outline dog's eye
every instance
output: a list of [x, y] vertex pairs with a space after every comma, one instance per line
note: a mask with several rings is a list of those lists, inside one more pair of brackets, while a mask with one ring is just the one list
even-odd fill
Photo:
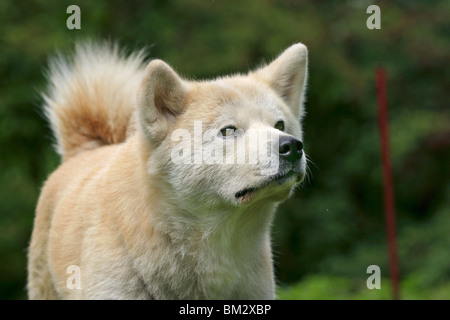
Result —
[[229, 125], [220, 130], [219, 136], [225, 137], [229, 137], [234, 135], [237, 128], [235, 126]]
[[285, 128], [285, 126], [284, 121], [281, 120], [276, 123], [274, 128], [283, 132], [284, 132]]

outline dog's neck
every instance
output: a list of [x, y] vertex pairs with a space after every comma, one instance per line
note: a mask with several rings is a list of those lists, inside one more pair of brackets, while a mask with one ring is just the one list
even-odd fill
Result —
[[[217, 250], [225, 252], [230, 249], [234, 251], [243, 249], [245, 243], [248, 248], [253, 242], [259, 243], [264, 236], [270, 232], [270, 227], [272, 222], [276, 204], [271, 202], [262, 202], [240, 207], [234, 206], [205, 209], [200, 206], [194, 211], [188, 211], [184, 208], [182, 203], [170, 202], [163, 200], [158, 203], [159, 210], [154, 210], [152, 217], [153, 223], [158, 232], [165, 234], [171, 238], [171, 240], [187, 250], [190, 246], [195, 246], [197, 251], [199, 246], [207, 248], [212, 245]], [[167, 199], [167, 197], [163, 197], [160, 199]]]
[[173, 258], [170, 266], [158, 266], [178, 270], [183, 274], [190, 274], [194, 278], [187, 281], [192, 281], [191, 285], [187, 285], [189, 289], [181, 288], [175, 292], [181, 292], [195, 288], [187, 297], [195, 296], [199, 298], [217, 299], [230, 298], [239, 296], [235, 289], [243, 281], [248, 281], [248, 276], [258, 271], [261, 267], [261, 261], [271, 260], [270, 235], [270, 228], [274, 211], [274, 204], [263, 206], [255, 206], [240, 210], [208, 212], [211, 217], [220, 217], [220, 219], [216, 218], [192, 220], [188, 219], [171, 219], [175, 216], [185, 216], [185, 211], [173, 209], [173, 211], [162, 217], [158, 217], [155, 227], [157, 232], [166, 235], [161, 239], [171, 239], [166, 242]]

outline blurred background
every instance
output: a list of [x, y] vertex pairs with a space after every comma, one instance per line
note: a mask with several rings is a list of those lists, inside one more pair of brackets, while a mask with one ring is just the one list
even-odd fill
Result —
[[[386, 235], [374, 75], [376, 67], [383, 66], [387, 70], [392, 163], [396, 201], [398, 248], [401, 277], [401, 297], [405, 299], [450, 299], [450, 111], [449, 107], [450, 1], [365, 1], [263, 0], [217, 1], [205, 0], [166, 1], [23, 1], [1, 0], [0, 10], [0, 299], [26, 299], [26, 251], [31, 233], [36, 202], [43, 182], [61, 161], [52, 148], [51, 132], [40, 111], [40, 91], [46, 88], [44, 72], [48, 58], [58, 50], [69, 53], [75, 41], [89, 38], [118, 40], [128, 50], [148, 48], [149, 58], [164, 59], [184, 76], [197, 79], [237, 72], [243, 72], [273, 58], [292, 43], [302, 42], [309, 47], [310, 69], [304, 127], [305, 148], [315, 165], [310, 164], [310, 177], [293, 197], [279, 208], [273, 231], [280, 299], [391, 299]], [[366, 9], [372, 3], [381, 7], [381, 30], [368, 30]], [[366, 286], [368, 265], [380, 265], [382, 277], [380, 290], [369, 290]], [[81, 30], [68, 30], [66, 8], [74, 3], [81, 8]]]

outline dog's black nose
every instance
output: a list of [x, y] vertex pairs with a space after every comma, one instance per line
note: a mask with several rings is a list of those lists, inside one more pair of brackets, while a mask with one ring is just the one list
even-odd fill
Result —
[[299, 140], [291, 136], [281, 136], [279, 142], [279, 153], [280, 157], [286, 159], [287, 161], [294, 162], [302, 158], [303, 152], [303, 143]]

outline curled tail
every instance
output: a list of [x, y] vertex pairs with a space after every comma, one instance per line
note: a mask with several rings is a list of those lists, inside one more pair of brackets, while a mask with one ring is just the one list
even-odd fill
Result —
[[83, 151], [93, 149], [108, 144], [114, 144], [122, 142], [126, 139], [131, 122], [136, 102], [136, 95], [145, 70], [143, 62], [145, 56], [140, 52], [127, 56], [120, 52], [116, 45], [106, 43], [102, 44], [85, 43], [76, 45], [75, 52], [71, 59], [66, 59], [59, 55], [51, 60], [48, 72], [49, 86], [47, 92], [43, 94], [44, 102], [44, 111], [51, 125], [56, 141], [57, 152], [66, 160]]

